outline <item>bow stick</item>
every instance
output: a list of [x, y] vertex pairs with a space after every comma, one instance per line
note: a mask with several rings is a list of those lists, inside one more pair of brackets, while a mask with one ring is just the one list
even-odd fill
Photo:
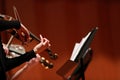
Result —
[[[59, 56], [55, 53], [56, 54], [53, 54], [50, 48], [47, 48], [46, 50], [48, 53], [51, 59], [55, 59]], [[20, 17], [17, 10], [15, 6], [13, 6], [14, 14], [15, 14], [15, 18], [21, 22]], [[30, 34], [30, 38], [31, 37], [38, 41], [39, 43], [40, 41], [40, 39], [31, 32], [29, 30]]]

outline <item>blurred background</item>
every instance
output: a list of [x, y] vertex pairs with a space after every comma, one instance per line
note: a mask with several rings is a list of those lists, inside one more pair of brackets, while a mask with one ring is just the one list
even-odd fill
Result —
[[[86, 35], [91, 29], [95, 27], [99, 27], [99, 29], [96, 34], [94, 38], [90, 47], [93, 49], [93, 58], [87, 69], [85, 73], [86, 80], [120, 80], [120, 50], [119, 52], [120, 46], [120, 15], [120, 0], [0, 0], [0, 13], [8, 15], [15, 17], [14, 15], [13, 6], [16, 6], [22, 22], [29, 30], [37, 36], [39, 37], [39, 34], [41, 34], [45, 37], [49, 39], [51, 43], [51, 50], [59, 55], [57, 60], [51, 60], [47, 54], [43, 52], [43, 53], [40, 54], [50, 61], [54, 63], [54, 67], [51, 69], [44, 69], [44, 67], [40, 65], [42, 64], [37, 63], [33, 65], [27, 69], [20, 75], [18, 76], [16, 80], [51, 80], [55, 79], [59, 80], [63, 80], [61, 76], [57, 75], [56, 72], [65, 62], [65, 61], [69, 59], [73, 50], [75, 43], [80, 42], [82, 38], [86, 36]], [[4, 42], [7, 42], [9, 38], [7, 36], [4, 32], [3, 36]], [[11, 77], [18, 68], [14, 68], [16, 69], [10, 71], [9, 73]], [[33, 46], [34, 45], [30, 45], [28, 49], [32, 48]]]

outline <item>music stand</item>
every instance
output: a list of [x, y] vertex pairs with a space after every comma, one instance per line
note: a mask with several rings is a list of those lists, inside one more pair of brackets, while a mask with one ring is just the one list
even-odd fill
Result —
[[[68, 60], [56, 73], [61, 76], [64, 78], [62, 79], [69, 80], [79, 80], [80, 79], [85, 80], [85, 76], [84, 73], [88, 65], [92, 58], [92, 49], [90, 48], [89, 47], [93, 39], [95, 34], [98, 29], [98, 27], [94, 28], [87, 34], [87, 36], [82, 39], [81, 44], [80, 43], [77, 49], [77, 51], [76, 49], [74, 54], [71, 55], [75, 55], [73, 57], [71, 56], [72, 57], [71, 60]], [[72, 68], [72, 72], [71, 73], [67, 75], [67, 78], [66, 75]]]
[[80, 60], [80, 61], [77, 66], [72, 73], [68, 78], [67, 80], [81, 80], [79, 79], [85, 80], [85, 74], [84, 74], [86, 69], [87, 69], [88, 66], [92, 58], [93, 52], [91, 48], [90, 48], [85, 52], [87, 53], [83, 56], [82, 57]]

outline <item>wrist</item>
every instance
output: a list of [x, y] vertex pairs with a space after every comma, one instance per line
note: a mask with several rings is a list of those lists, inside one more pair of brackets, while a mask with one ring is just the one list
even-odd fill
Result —
[[37, 55], [37, 49], [35, 48], [33, 50]]

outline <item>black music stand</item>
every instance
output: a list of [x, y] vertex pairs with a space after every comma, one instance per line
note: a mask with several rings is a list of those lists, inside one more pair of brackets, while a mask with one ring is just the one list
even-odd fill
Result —
[[[73, 54], [78, 54], [76, 56], [72, 58], [72, 62], [71, 60], [67, 60], [67, 61], [56, 73], [61, 76], [62, 76], [64, 80], [81, 80], [79, 79], [85, 80], [85, 76], [84, 73], [88, 65], [92, 58], [92, 52], [93, 52], [91, 48], [89, 48], [90, 45], [93, 39], [95, 34], [98, 29], [98, 27], [94, 28], [86, 35], [88, 36], [85, 36], [82, 40], [80, 45], [77, 47], [80, 47], [76, 49], [78, 50]], [[67, 78], [66, 76], [67, 73]], [[70, 74], [69, 72], [70, 70]]]
[[87, 53], [83, 56], [82, 57], [80, 60], [80, 61], [77, 66], [72, 73], [68, 78], [67, 80], [81, 80], [79, 79], [85, 80], [85, 74], [84, 74], [86, 69], [87, 69], [88, 66], [92, 58], [92, 56], [93, 52], [91, 48], [90, 47], [87, 51]]

